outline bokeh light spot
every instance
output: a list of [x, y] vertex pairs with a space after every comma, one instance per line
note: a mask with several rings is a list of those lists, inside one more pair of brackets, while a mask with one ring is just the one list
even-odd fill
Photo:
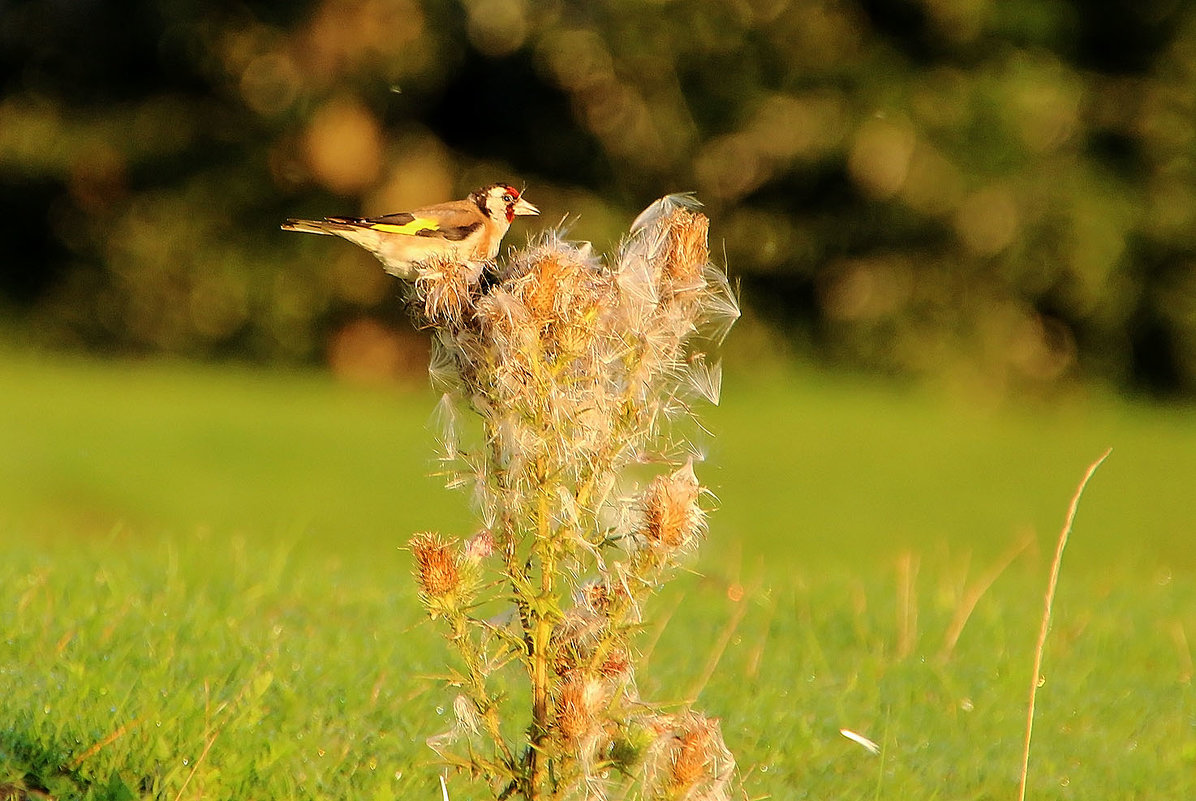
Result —
[[377, 120], [358, 100], [346, 98], [340, 98], [329, 103], [317, 112], [307, 129], [304, 141], [304, 151], [308, 166], [315, 178], [328, 189], [339, 194], [351, 194], [369, 186], [377, 179], [382, 163], [382, 134]]

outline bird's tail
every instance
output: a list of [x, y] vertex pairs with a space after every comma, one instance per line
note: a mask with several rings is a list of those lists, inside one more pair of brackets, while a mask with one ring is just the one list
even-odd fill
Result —
[[282, 230], [303, 232], [327, 235], [336, 235], [343, 231], [350, 230], [353, 226], [344, 221], [336, 219], [312, 220], [290, 218], [281, 226]]

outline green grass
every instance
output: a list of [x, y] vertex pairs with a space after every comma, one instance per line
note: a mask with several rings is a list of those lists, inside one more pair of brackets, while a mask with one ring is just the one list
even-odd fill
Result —
[[[678, 699], [700, 689], [699, 708], [720, 717], [752, 798], [1014, 798], [1032, 653], [1054, 539], [1084, 467], [1110, 445], [1115, 451], [1086, 490], [1064, 565], [1038, 703], [1029, 797], [1055, 799], [1181, 798], [1196, 795], [1196, 701], [1190, 684], [1196, 635], [1196, 499], [1196, 420], [1190, 411], [1096, 400], [993, 412], [814, 373], [728, 377], [723, 406], [703, 416], [714, 433], [699, 473], [720, 497], [709, 541], [694, 574], [679, 576], [659, 600], [638, 685], [648, 699]], [[427, 678], [441, 672], [447, 651], [420, 617], [400, 546], [414, 529], [471, 530], [463, 496], [443, 490], [431, 471], [430, 392], [350, 388], [317, 374], [51, 359], [0, 355], [0, 784], [25, 782], [65, 798], [439, 798], [425, 737], [448, 728], [452, 695]], [[953, 650], [943, 642], [967, 596], [1027, 533], [1033, 541], [980, 597]], [[840, 727], [858, 731], [885, 746], [878, 757], [839, 735]], [[473, 798], [462, 779], [450, 780], [453, 801]]]

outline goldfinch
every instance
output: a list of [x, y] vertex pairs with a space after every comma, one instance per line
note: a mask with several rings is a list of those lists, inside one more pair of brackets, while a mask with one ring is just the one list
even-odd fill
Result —
[[432, 258], [456, 261], [493, 261], [499, 250], [501, 241], [516, 216], [539, 215], [539, 210], [523, 198], [520, 191], [507, 184], [499, 183], [478, 189], [464, 199], [371, 218], [328, 217], [323, 220], [289, 219], [281, 226], [283, 230], [340, 236], [372, 252], [382, 263], [386, 272], [403, 280], [415, 280], [418, 264]]

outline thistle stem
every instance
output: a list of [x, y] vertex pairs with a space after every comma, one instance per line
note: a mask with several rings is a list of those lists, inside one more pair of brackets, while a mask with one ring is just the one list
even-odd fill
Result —
[[498, 709], [486, 687], [482, 656], [469, 636], [468, 623], [464, 615], [457, 614], [450, 617], [451, 632], [449, 638], [454, 644], [465, 662], [470, 695], [481, 714], [487, 730], [505, 766], [513, 774], [516, 768], [516, 762], [501, 732]]
[[548, 653], [552, 630], [551, 609], [555, 606], [554, 581], [556, 572], [555, 547], [551, 540], [551, 523], [547, 490], [542, 469], [536, 471], [539, 484], [535, 549], [540, 553], [540, 596], [537, 603], [532, 606], [532, 665], [533, 703], [529, 758], [530, 788], [529, 799], [539, 799], [545, 779], [545, 748], [549, 735], [550, 716], [548, 687], [549, 673], [549, 657]]

